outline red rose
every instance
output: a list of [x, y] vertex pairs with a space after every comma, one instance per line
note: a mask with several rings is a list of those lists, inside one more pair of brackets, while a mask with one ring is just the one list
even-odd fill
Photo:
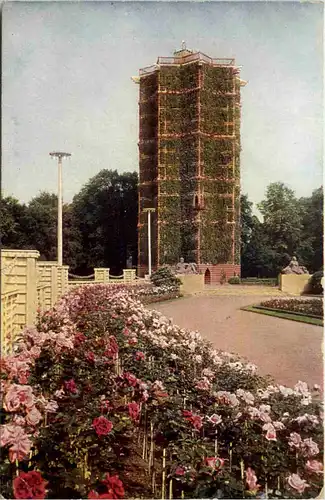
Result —
[[105, 435], [106, 435], [111, 432], [111, 431], [113, 427], [113, 423], [106, 418], [107, 417], [101, 416], [94, 419], [92, 424], [98, 436]]
[[137, 337], [133, 337], [128, 340], [129, 345], [133, 345], [137, 344]]
[[18, 477], [13, 480], [13, 485], [14, 495], [16, 499], [44, 499], [46, 495], [46, 487], [47, 483], [41, 476], [40, 472], [36, 471], [31, 471], [26, 473], [20, 472]]
[[85, 355], [85, 356], [87, 360], [87, 361], [92, 362], [96, 361], [95, 360], [95, 356], [93, 352], [91, 350], [89, 353], [88, 351]]
[[129, 414], [132, 420], [137, 421], [138, 421], [139, 416], [140, 412], [140, 408], [138, 404], [136, 402], [132, 402], [128, 404], [128, 406]]
[[68, 391], [73, 394], [77, 393], [77, 388], [74, 380], [72, 379], [68, 381], [65, 381], [65, 386]]
[[225, 461], [223, 459], [215, 457], [207, 457], [205, 460], [205, 464], [209, 467], [215, 470], [217, 470], [223, 467]]
[[109, 338], [109, 342], [104, 353], [104, 355], [110, 357], [115, 358], [119, 351], [119, 349], [118, 345], [114, 336], [110, 336]]
[[191, 420], [191, 421], [193, 425], [197, 430], [201, 429], [202, 425], [203, 425], [202, 422], [202, 417], [198, 416], [193, 416]]
[[193, 416], [192, 412], [187, 410], [183, 410], [183, 416], [187, 419], [191, 418]]
[[145, 356], [143, 352], [139, 351], [138, 350], [135, 354], [135, 359], [138, 360], [136, 361], [145, 360]]
[[185, 473], [185, 469], [183, 467], [179, 466], [178, 466], [175, 471], [175, 474], [179, 476], [183, 476]]
[[112, 494], [111, 498], [117, 499], [124, 498], [124, 487], [122, 482], [117, 475], [113, 476], [111, 476], [107, 473], [104, 480], [101, 482], [103, 483], [107, 486], [109, 495], [110, 494]]
[[98, 492], [97, 492], [93, 490], [92, 489], [89, 493], [87, 498], [90, 500], [98, 499], [99, 497], [99, 496]]
[[135, 387], [137, 384], [137, 378], [132, 374], [128, 372], [125, 372], [124, 374], [124, 378], [128, 381], [130, 386]]
[[79, 332], [74, 336], [74, 342], [76, 346], [77, 346], [84, 342], [86, 339], [85, 335]]

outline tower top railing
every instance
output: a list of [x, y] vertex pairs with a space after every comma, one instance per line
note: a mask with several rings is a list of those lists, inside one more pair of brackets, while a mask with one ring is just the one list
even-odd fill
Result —
[[218, 66], [222, 67], [226, 66], [233, 67], [235, 66], [235, 58], [212, 58], [201, 52], [197, 52], [193, 53], [181, 55], [176, 55], [169, 57], [163, 57], [159, 56], [156, 64], [146, 67], [139, 69], [139, 75], [141, 76], [149, 74], [157, 70], [162, 66], [173, 66], [182, 65], [190, 63], [200, 61], [218, 68]]

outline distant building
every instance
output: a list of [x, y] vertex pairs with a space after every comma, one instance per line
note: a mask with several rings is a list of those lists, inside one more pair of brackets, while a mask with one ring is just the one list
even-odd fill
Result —
[[218, 282], [222, 276], [227, 278], [240, 273], [240, 89], [245, 83], [239, 77], [239, 68], [235, 66], [235, 59], [213, 59], [199, 52], [192, 52], [184, 47], [172, 57], [159, 57], [155, 65], [141, 69], [138, 77], [132, 78], [140, 85], [139, 109], [140, 130], [139, 135], [139, 206], [138, 229], [138, 272], [143, 276], [148, 270], [147, 214], [142, 212], [144, 208], [152, 207], [156, 209], [152, 217], [152, 269], [165, 264], [176, 264], [182, 256], [186, 262], [196, 262], [201, 272], [205, 273], [206, 282]]

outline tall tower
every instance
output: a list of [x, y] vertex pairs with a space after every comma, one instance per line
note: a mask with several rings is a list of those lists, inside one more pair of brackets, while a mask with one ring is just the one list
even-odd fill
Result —
[[182, 256], [186, 262], [196, 262], [200, 270], [206, 274], [206, 282], [217, 282], [222, 274], [229, 277], [240, 273], [240, 87], [246, 83], [239, 79], [239, 68], [235, 66], [235, 59], [213, 59], [202, 53], [189, 51], [183, 44], [182, 49], [174, 53], [174, 57], [158, 57], [157, 64], [141, 69], [136, 80], [140, 86], [139, 111], [140, 128], [139, 139], [139, 205], [138, 228], [138, 271], [142, 276], [148, 269], [147, 215], [143, 210], [147, 208], [155, 208], [152, 218], [152, 265], [154, 269], [164, 264], [176, 264]]

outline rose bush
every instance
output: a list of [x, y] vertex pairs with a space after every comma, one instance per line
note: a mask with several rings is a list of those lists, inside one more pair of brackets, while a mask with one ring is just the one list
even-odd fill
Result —
[[271, 299], [264, 301], [260, 304], [261, 306], [282, 311], [287, 311], [296, 312], [308, 315], [311, 315], [319, 317], [323, 317], [323, 300], [319, 298], [312, 298], [301, 297], [297, 298], [277, 298]]
[[[146, 309], [126, 287], [112, 287], [105, 285], [89, 285], [70, 292], [52, 309], [40, 315], [35, 328], [25, 330], [14, 354], [2, 359], [1, 390], [4, 403], [1, 424], [2, 465], [2, 493], [7, 499], [28, 493], [28, 498], [81, 498], [169, 498], [235, 498], [267, 496], [271, 498], [312, 498], [318, 494], [322, 485], [323, 410], [319, 400], [304, 382], [298, 382], [294, 388], [285, 387], [258, 375], [256, 366], [230, 353], [217, 351], [197, 333], [181, 329], [157, 312]], [[23, 488], [23, 473], [31, 478]]]

